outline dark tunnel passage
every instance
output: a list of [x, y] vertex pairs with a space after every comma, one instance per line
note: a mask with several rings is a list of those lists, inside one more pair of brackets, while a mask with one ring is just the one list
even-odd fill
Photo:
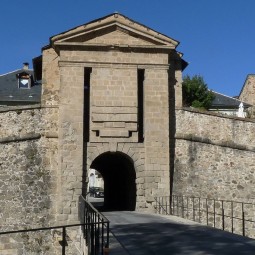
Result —
[[103, 211], [131, 211], [135, 210], [136, 202], [136, 182], [135, 184], [136, 176], [133, 161], [126, 155], [122, 153], [118, 152], [108, 152], [98, 156], [92, 163], [91, 168], [95, 169], [100, 172], [103, 177], [104, 181], [104, 204]]

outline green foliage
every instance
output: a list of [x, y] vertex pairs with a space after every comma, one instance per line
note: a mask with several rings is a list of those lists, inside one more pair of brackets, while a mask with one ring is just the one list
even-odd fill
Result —
[[214, 99], [214, 94], [208, 89], [207, 85], [204, 81], [203, 77], [199, 75], [196, 75], [191, 78], [188, 74], [183, 79], [182, 89], [183, 95], [183, 105], [187, 107], [191, 106], [196, 108], [209, 109]]

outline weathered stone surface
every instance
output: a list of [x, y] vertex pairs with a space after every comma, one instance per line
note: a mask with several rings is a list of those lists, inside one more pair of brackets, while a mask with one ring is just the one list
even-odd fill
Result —
[[194, 111], [176, 110], [176, 129], [175, 152], [175, 162], [173, 186], [173, 192], [178, 194], [205, 197], [219, 199], [225, 199], [255, 202], [255, 192], [253, 192], [255, 168], [255, 148], [254, 144], [255, 124], [253, 120], [232, 118], [208, 113], [201, 113]]
[[255, 150], [255, 121], [252, 119], [243, 119], [219, 115], [215, 114], [211, 114], [207, 112], [200, 112], [193, 110], [187, 110], [176, 110], [176, 137], [185, 138], [190, 139], [190, 140], [194, 139], [201, 142], [207, 142], [227, 147], [238, 146], [248, 150]]
[[[57, 133], [58, 129], [56, 122], [58, 115], [58, 108], [40, 108], [40, 106], [29, 106], [27, 107], [18, 107], [2, 108], [0, 111], [1, 127], [0, 132], [0, 201], [1, 231], [47, 226], [53, 224], [57, 182], [56, 171], [57, 140], [45, 137], [46, 132]], [[51, 250], [50, 254], [54, 254], [47, 243], [47, 241], [51, 236], [42, 234], [43, 243], [35, 245], [35, 241], [37, 234], [31, 235], [34, 237], [29, 241], [23, 234], [11, 235], [13, 241], [4, 242], [4, 236], [1, 236], [0, 243], [3, 244], [0, 250], [0, 254], [17, 254], [31, 254], [39, 252], [38, 247], [43, 251]], [[46, 121], [48, 117], [52, 118], [50, 122]]]
[[246, 79], [242, 89], [239, 96], [239, 100], [243, 101], [244, 102], [248, 103], [252, 105], [255, 105], [255, 100], [254, 102], [255, 96], [254, 98], [255, 88], [255, 75], [251, 74], [249, 74]]

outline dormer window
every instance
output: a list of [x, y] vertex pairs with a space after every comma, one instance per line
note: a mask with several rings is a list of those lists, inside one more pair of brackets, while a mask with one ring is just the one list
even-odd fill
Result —
[[18, 87], [21, 89], [30, 89], [31, 87], [31, 75], [27, 74], [29, 73], [24, 72], [22, 73], [21, 73], [17, 75], [18, 81]]

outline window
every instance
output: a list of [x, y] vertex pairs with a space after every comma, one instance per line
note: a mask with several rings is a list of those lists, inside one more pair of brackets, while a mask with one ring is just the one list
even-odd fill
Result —
[[31, 87], [31, 79], [29, 74], [25, 73], [22, 73], [17, 75], [18, 81], [18, 88], [23, 89], [30, 89]]

